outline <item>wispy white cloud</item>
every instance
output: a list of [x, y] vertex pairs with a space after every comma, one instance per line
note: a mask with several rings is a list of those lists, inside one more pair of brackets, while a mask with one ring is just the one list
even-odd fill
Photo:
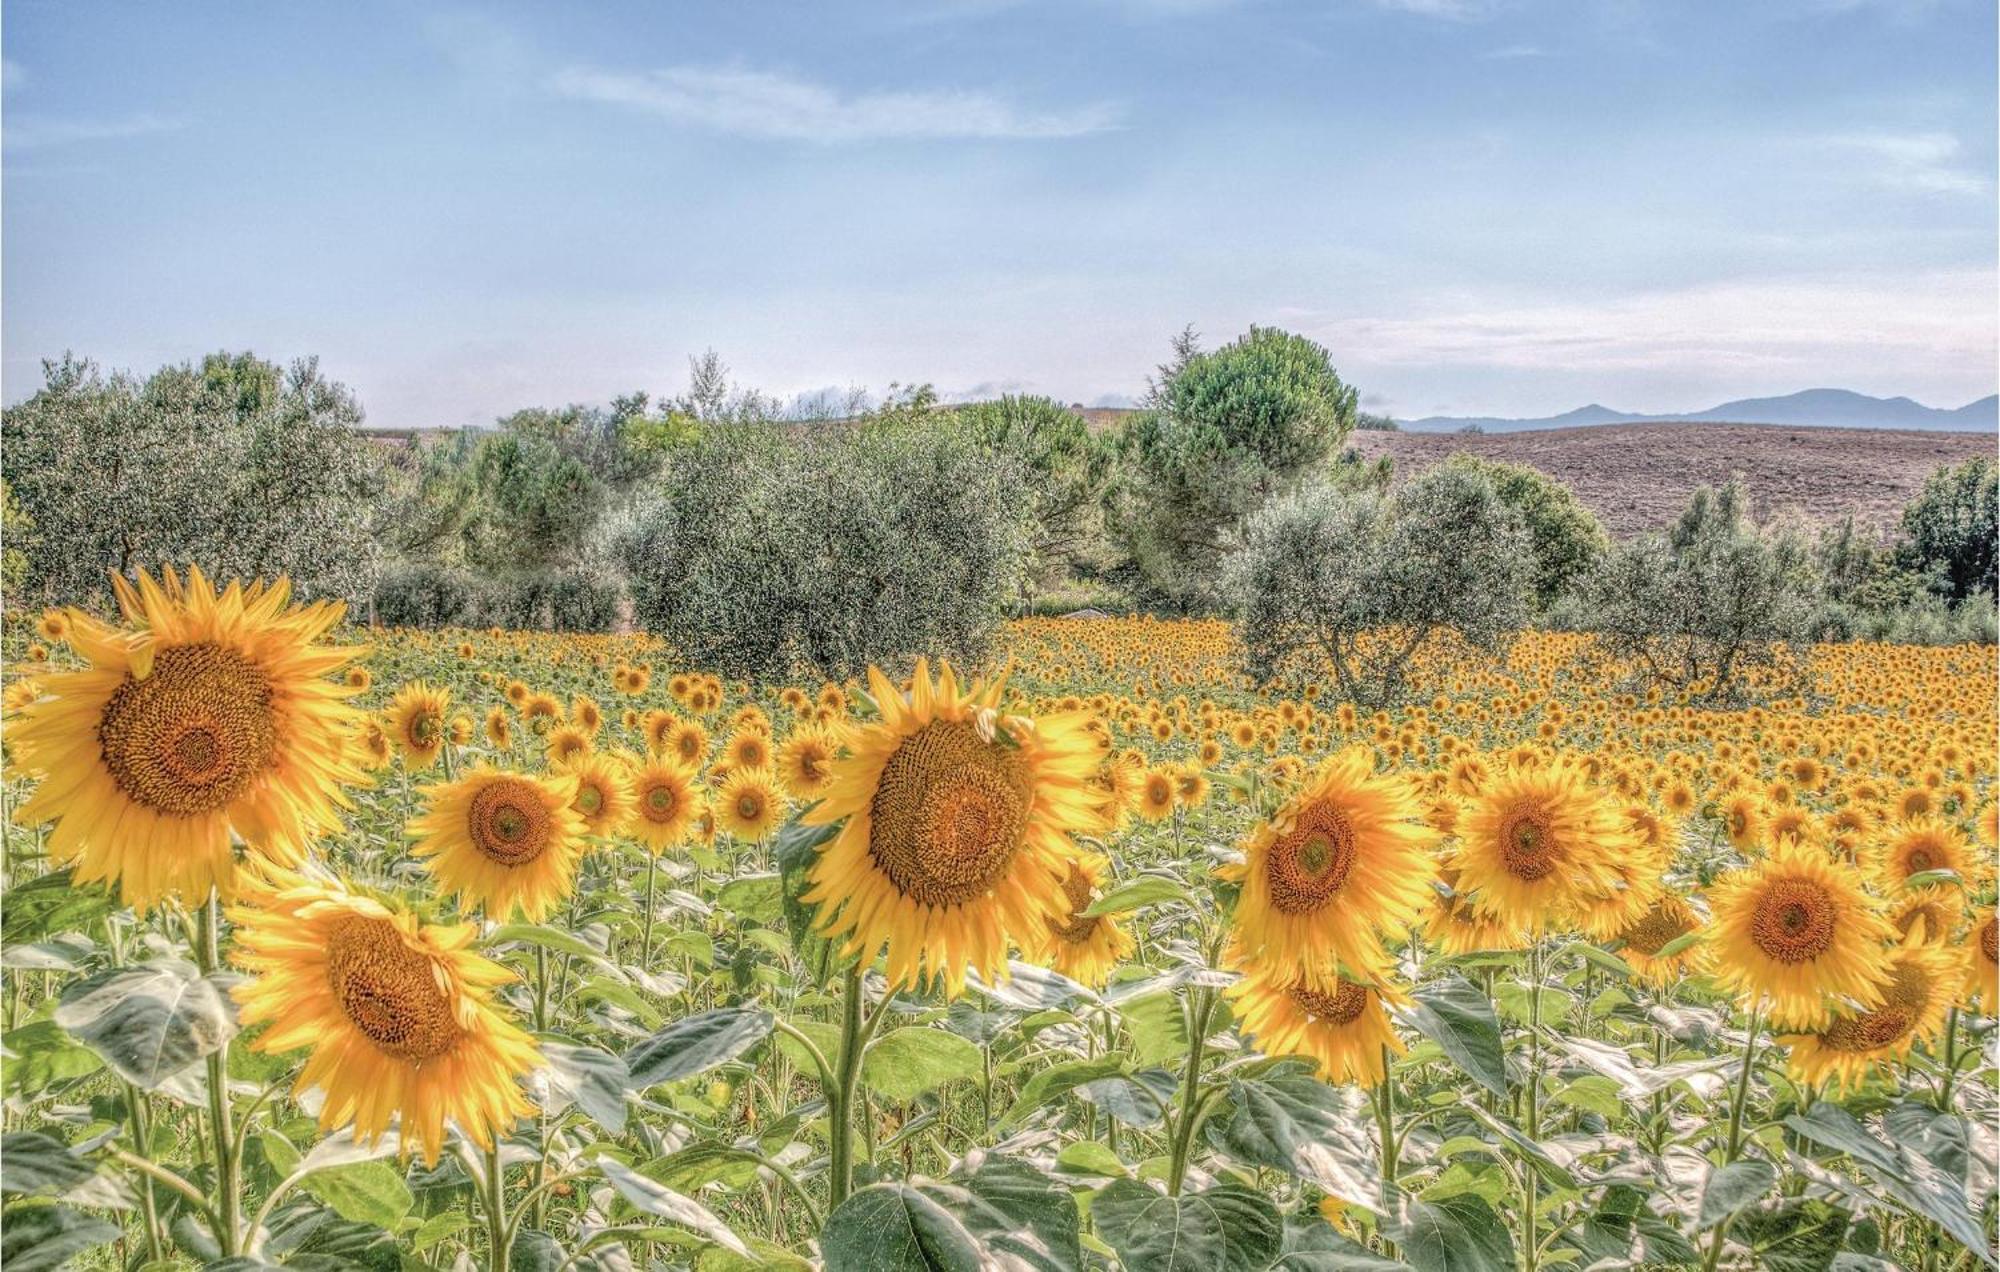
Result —
[[1986, 177], [1964, 165], [1962, 145], [1954, 135], [1942, 132], [1912, 132], [1866, 131], [1824, 138], [1824, 144], [1835, 151], [1854, 155], [1873, 164], [1866, 175], [1880, 184], [1899, 189], [1933, 193], [1984, 193], [1990, 184]]
[[152, 114], [141, 114], [109, 119], [72, 119], [26, 116], [16, 113], [8, 116], [0, 141], [8, 151], [24, 151], [93, 142], [126, 139], [175, 131], [185, 126], [185, 121]]
[[954, 138], [1019, 140], [1072, 138], [1117, 127], [1119, 111], [1105, 103], [1059, 112], [1033, 112], [990, 93], [962, 89], [845, 93], [789, 74], [738, 67], [681, 66], [646, 72], [615, 71], [578, 65], [553, 75], [549, 86], [561, 96], [625, 107], [681, 123], [739, 135], [823, 143]]
[[1378, 7], [1405, 12], [1421, 16], [1456, 21], [1473, 21], [1491, 16], [1498, 7], [1497, 0], [1373, 0]]
[[1537, 45], [1520, 43], [1495, 48], [1479, 55], [1484, 60], [1506, 61], [1511, 60], [1534, 59], [1550, 56], [1547, 50]]

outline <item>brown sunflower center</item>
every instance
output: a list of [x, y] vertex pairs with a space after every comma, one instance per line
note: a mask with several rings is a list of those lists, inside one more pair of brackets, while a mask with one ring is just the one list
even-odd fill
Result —
[[495, 864], [516, 867], [533, 863], [549, 848], [553, 829], [551, 819], [537, 788], [520, 778], [504, 777], [485, 785], [472, 800], [469, 830], [474, 847]]
[[744, 792], [736, 799], [736, 810], [740, 818], [747, 821], [756, 819], [762, 814], [764, 806], [761, 796], [754, 792]]
[[1894, 969], [1891, 982], [1884, 991], [1882, 1004], [1876, 1009], [1839, 1019], [1822, 1033], [1822, 1039], [1830, 1048], [1846, 1051], [1869, 1051], [1892, 1045], [1907, 1036], [1918, 1025], [1931, 992], [1930, 978], [1915, 964], [1905, 962]]
[[1273, 908], [1289, 915], [1316, 911], [1344, 888], [1357, 856], [1356, 836], [1347, 811], [1329, 801], [1321, 800], [1310, 804], [1298, 814], [1291, 829], [1272, 846], [1266, 870]]
[[1502, 865], [1511, 874], [1521, 880], [1532, 882], [1545, 878], [1556, 869], [1557, 863], [1552, 832], [1546, 811], [1536, 805], [1521, 805], [1510, 810], [1500, 826], [1499, 841]]
[[937, 720], [927, 724], [905, 739], [885, 762], [871, 805], [870, 854], [900, 893], [932, 907], [961, 905], [985, 893], [1003, 876], [1021, 844], [1028, 822], [1031, 786], [1018, 752], [984, 742], [970, 723]]
[[269, 768], [280, 748], [271, 687], [260, 669], [239, 652], [209, 643], [159, 649], [146, 679], [127, 678], [107, 700], [97, 727], [101, 758], [120, 790], [135, 802], [165, 816], [192, 817], [214, 812], [238, 798]]
[[407, 723], [407, 739], [412, 746], [421, 749], [429, 749], [439, 745], [442, 739], [443, 723], [442, 717], [426, 709], [412, 716]]
[[1311, 989], [1303, 985], [1295, 985], [1288, 991], [1292, 1000], [1310, 1015], [1325, 1023], [1344, 1026], [1356, 1019], [1368, 1005], [1368, 987], [1343, 979], [1339, 981], [1337, 989], [1330, 993]]
[[576, 807], [587, 816], [595, 816], [603, 809], [605, 802], [604, 792], [593, 784], [584, 784], [579, 788]]
[[2000, 963], [2000, 919], [1989, 917], [1980, 928], [1978, 934], [1978, 944], [1981, 955], [1989, 963]]
[[1764, 954], [1781, 963], [1796, 964], [1815, 959], [1832, 947], [1839, 912], [1833, 899], [1821, 885], [1806, 879], [1780, 879], [1770, 884], [1758, 902], [1751, 920], [1751, 939]]
[[662, 782], [649, 786], [644, 792], [641, 801], [641, 810], [650, 821], [664, 822], [672, 818], [678, 807], [679, 801], [671, 785]]
[[1620, 938], [1627, 947], [1644, 955], [1653, 955], [1673, 941], [1693, 930], [1693, 926], [1682, 913], [1670, 909], [1657, 901], [1647, 913], [1620, 934]]
[[1103, 920], [1103, 916], [1085, 916], [1081, 913], [1092, 904], [1092, 885], [1088, 875], [1073, 867], [1062, 885], [1068, 905], [1068, 918], [1061, 922], [1049, 920], [1051, 928], [1056, 936], [1066, 943], [1074, 945], [1087, 941]]
[[440, 986], [433, 960], [407, 946], [391, 922], [356, 915], [342, 919], [334, 926], [328, 941], [328, 983], [345, 1017], [382, 1052], [406, 1062], [419, 1063], [446, 1055], [462, 1036], [450, 994]]

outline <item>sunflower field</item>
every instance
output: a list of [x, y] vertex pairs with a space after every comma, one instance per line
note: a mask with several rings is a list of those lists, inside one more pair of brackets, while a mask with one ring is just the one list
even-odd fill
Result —
[[37, 1268], [1106, 1269], [1136, 1272], [1694, 1268], [1935, 1272], [1996, 1266], [1996, 676], [1988, 647], [1816, 646], [1805, 674], [1732, 709], [1648, 691], [1578, 635], [1525, 633], [1503, 656], [1415, 666], [1402, 706], [1362, 712], [1310, 678], [1291, 689], [1249, 684], [1231, 626], [1217, 621], [1019, 619], [983, 668], [920, 661], [845, 683], [728, 683], [647, 636], [350, 628], [339, 607], [190, 571], [120, 585], [116, 615], [57, 609], [6, 627], [2, 1262]]

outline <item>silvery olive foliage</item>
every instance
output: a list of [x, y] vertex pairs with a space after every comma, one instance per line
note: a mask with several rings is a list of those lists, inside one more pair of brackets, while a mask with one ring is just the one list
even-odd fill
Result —
[[1239, 543], [1223, 562], [1223, 590], [1237, 610], [1249, 673], [1259, 681], [1285, 680], [1310, 667], [1331, 667], [1340, 697], [1373, 708], [1400, 698], [1408, 666], [1421, 652], [1446, 653], [1460, 649], [1500, 650], [1527, 619], [1534, 564], [1521, 514], [1501, 500], [1487, 476], [1471, 468], [1448, 466], [1431, 470], [1391, 493], [1363, 487], [1317, 483], [1276, 501], [1248, 519]]
[[869, 664], [902, 665], [921, 653], [971, 659], [984, 651], [1027, 564], [1030, 509], [1019, 496], [1020, 474], [1006, 457], [981, 446], [945, 412], [907, 410], [903, 402], [852, 425], [724, 424], [709, 428], [699, 442], [674, 456], [658, 498], [624, 543], [636, 618], [693, 664], [752, 679], [807, 673], [834, 679], [858, 673]]
[[1589, 626], [1597, 632], [1606, 655], [1633, 664], [1649, 684], [1714, 700], [1739, 699], [1750, 691], [1752, 681], [1785, 689], [1795, 687], [1822, 593], [1810, 543], [1792, 526], [1758, 527], [1748, 518], [1742, 487], [1732, 481], [1721, 488], [1698, 488], [1679, 520], [1663, 534], [1647, 535], [1617, 546], [1598, 569], [1589, 588]]
[[44, 363], [45, 387], [3, 415], [10, 495], [33, 529], [25, 538], [24, 599], [37, 603], [73, 603], [107, 596], [109, 574], [193, 563], [217, 577], [290, 577], [298, 596], [360, 600], [371, 592], [380, 559], [373, 521], [379, 485], [368, 443], [355, 432], [363, 413], [350, 391], [320, 374], [316, 360], [302, 360], [285, 369], [248, 357], [217, 354], [200, 364], [167, 366], [144, 381], [122, 374], [105, 377], [93, 363], [69, 357]]

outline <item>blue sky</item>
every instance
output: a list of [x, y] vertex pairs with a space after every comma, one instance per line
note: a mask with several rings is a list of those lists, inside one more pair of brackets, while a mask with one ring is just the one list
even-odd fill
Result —
[[283, 359], [315, 353], [384, 426], [480, 423], [516, 407], [682, 388], [688, 355], [714, 346], [743, 381], [778, 394], [929, 381], [950, 397], [1030, 390], [1089, 404], [1129, 400], [1184, 323], [1218, 343], [1259, 322], [1319, 338], [1371, 408], [1400, 414], [1546, 414], [1589, 402], [1664, 412], [1827, 384], [1952, 407], [1994, 390], [1996, 375], [1995, 7], [1990, 0], [1601, 0], [959, 0], [953, 3], [180, 3], [7, 0], [4, 9], [4, 397], [12, 402], [39, 385], [39, 360], [67, 349], [136, 371], [226, 347]]

